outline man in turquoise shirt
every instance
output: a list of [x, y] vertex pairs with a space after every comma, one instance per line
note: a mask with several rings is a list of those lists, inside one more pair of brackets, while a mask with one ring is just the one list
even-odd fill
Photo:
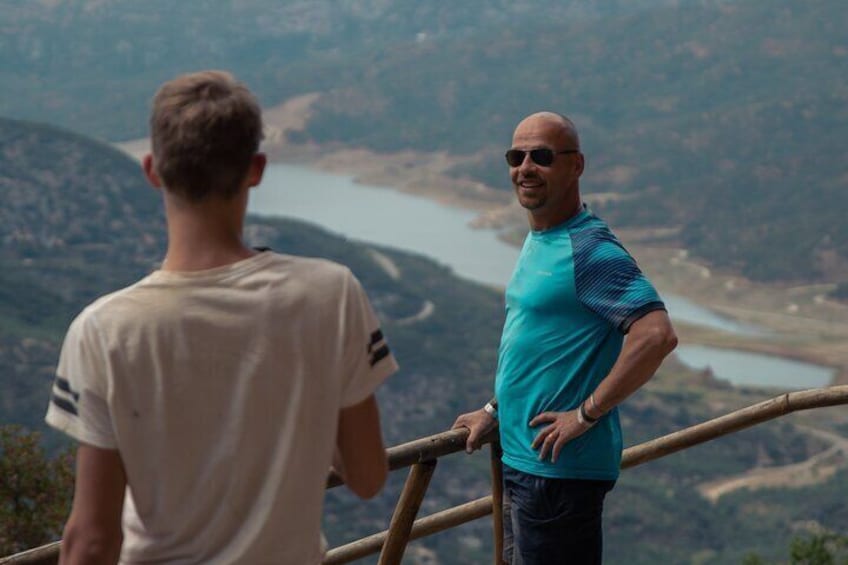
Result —
[[585, 165], [576, 128], [569, 118], [545, 111], [525, 118], [517, 127], [506, 158], [517, 199], [527, 211], [530, 229], [506, 292], [506, 318], [500, 346], [494, 399], [480, 410], [459, 416], [454, 426], [469, 428], [468, 451], [479, 448], [479, 438], [498, 423], [503, 451], [505, 502], [511, 513], [505, 517], [505, 562], [516, 564], [594, 564], [602, 561], [602, 511], [604, 498], [618, 477], [623, 442], [616, 406], [645, 383], [676, 344], [676, 338], [662, 300], [609, 228], [582, 203], [578, 184]]

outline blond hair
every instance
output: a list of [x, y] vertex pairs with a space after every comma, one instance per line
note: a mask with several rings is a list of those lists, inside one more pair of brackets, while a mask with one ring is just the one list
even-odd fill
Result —
[[260, 105], [253, 94], [230, 74], [222, 71], [204, 71], [180, 76], [162, 85], [155, 95], [150, 120], [151, 143], [156, 171], [168, 191], [194, 201], [200, 201], [211, 195], [229, 198], [236, 194], [263, 137]]

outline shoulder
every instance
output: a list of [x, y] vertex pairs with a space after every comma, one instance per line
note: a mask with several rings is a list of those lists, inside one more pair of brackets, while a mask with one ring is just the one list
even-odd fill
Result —
[[312, 284], [345, 284], [350, 280], [355, 280], [355, 277], [350, 269], [346, 266], [328, 259], [275, 253], [271, 264], [271, 268], [290, 275], [304, 278]]
[[[100, 296], [83, 309], [72, 322], [69, 328], [69, 334], [72, 333], [91, 338], [98, 332], [98, 328], [108, 321], [116, 317], [130, 305], [136, 303], [135, 298], [138, 287], [144, 283], [146, 278], [126, 287]], [[142, 303], [136, 306], [141, 310], [146, 309]]]
[[358, 296], [365, 296], [365, 292], [360, 282], [349, 267], [328, 259], [281, 254], [277, 254], [259, 277], [268, 277], [267, 283], [291, 299], [301, 300], [311, 303], [328, 304], [334, 302], [345, 302]]
[[606, 223], [595, 215], [589, 214], [584, 220], [572, 228], [570, 232], [575, 252], [583, 253], [590, 257], [605, 253], [628, 254], [624, 247]]
[[636, 268], [636, 262], [630, 254], [604, 221], [595, 216], [590, 214], [587, 218], [571, 230], [571, 236], [575, 266], [578, 275], [590, 276], [604, 274], [609, 275], [610, 271], [614, 272]]

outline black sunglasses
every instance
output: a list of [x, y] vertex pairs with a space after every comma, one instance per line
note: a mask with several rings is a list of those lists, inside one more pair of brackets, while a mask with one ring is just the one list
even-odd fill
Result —
[[537, 148], [527, 151], [516, 149], [511, 149], [505, 152], [505, 157], [507, 162], [510, 167], [518, 167], [524, 162], [525, 156], [529, 153], [531, 159], [535, 164], [546, 167], [552, 164], [556, 155], [563, 154], [571, 154], [581, 152], [577, 149], [570, 149], [556, 152], [549, 148]]

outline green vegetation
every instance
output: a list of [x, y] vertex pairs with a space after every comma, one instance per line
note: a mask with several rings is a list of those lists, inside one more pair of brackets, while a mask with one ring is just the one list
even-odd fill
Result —
[[573, 2], [566, 10], [558, 0], [468, 0], [456, 5], [437, 2], [408, 3], [400, 1], [348, 0], [340, 4], [334, 0], [247, 0], [236, 2], [198, 0], [189, 4], [150, 0], [143, 5], [109, 0], [93, 4], [84, 0], [0, 4], [0, 19], [5, 25], [1, 39], [0, 80], [5, 88], [0, 104], [0, 115], [50, 122], [99, 138], [121, 140], [145, 135], [148, 102], [158, 84], [182, 72], [204, 68], [231, 68], [258, 91], [263, 101], [272, 104], [312, 89], [330, 90], [341, 76], [310, 74], [301, 81], [285, 71], [310, 66], [309, 61], [346, 59], [356, 74], [374, 53], [425, 40], [433, 42], [454, 38], [472, 37], [479, 26], [530, 24], [541, 17], [580, 19], [627, 13], [646, 7], [670, 4], [670, 0], [613, 0]]
[[0, 526], [0, 557], [15, 553], [59, 539], [66, 518], [70, 509], [73, 495], [73, 458], [70, 450], [65, 450], [52, 458], [48, 457], [40, 443], [39, 434], [28, 432], [17, 426], [0, 426]]
[[848, 282], [838, 284], [836, 288], [831, 294], [832, 297], [843, 301], [848, 301]]
[[[4, 321], [0, 334], [0, 422], [45, 432], [45, 445], [55, 454], [68, 442], [47, 432], [42, 422], [62, 333], [73, 315], [94, 297], [128, 284], [148, 272], [162, 254], [164, 229], [156, 193], [143, 184], [135, 163], [108, 147], [55, 129], [0, 119], [0, 187], [5, 204], [0, 223], [0, 254], [4, 292], [0, 306]], [[704, 483], [741, 473], [756, 466], [779, 466], [801, 461], [823, 450], [825, 446], [789, 418], [733, 435], [625, 472], [607, 502], [607, 551], [609, 563], [688, 563], [733, 563], [754, 552], [772, 561], [782, 558], [784, 542], [802, 525], [811, 523], [844, 536], [847, 520], [844, 498], [845, 470], [805, 487], [730, 492], [713, 504], [698, 493]], [[384, 324], [385, 333], [403, 368], [379, 392], [387, 441], [393, 444], [448, 429], [458, 413], [478, 407], [491, 394], [498, 338], [503, 318], [502, 296], [491, 289], [456, 278], [444, 268], [420, 256], [349, 241], [304, 223], [251, 217], [246, 232], [251, 243], [286, 252], [327, 257], [348, 264], [364, 284]], [[732, 389], [668, 361], [652, 382], [621, 409], [628, 446], [770, 397], [770, 392]], [[395, 472], [387, 491], [368, 503], [360, 503], [340, 489], [331, 490], [326, 507], [326, 531], [333, 545], [386, 528], [404, 476]], [[440, 462], [421, 513], [427, 514], [490, 492], [487, 456], [457, 454]], [[486, 519], [417, 542], [447, 564], [482, 562], [491, 555], [491, 523]], [[401, 324], [396, 321], [418, 311], [426, 299], [436, 304], [433, 315], [415, 324]], [[395, 262], [402, 275], [394, 280], [372, 257], [375, 249]], [[33, 300], [33, 310], [14, 304]], [[19, 508], [12, 519], [24, 516]]]
[[[848, 565], [848, 537], [834, 534], [811, 534], [793, 538], [789, 549], [790, 565]], [[742, 565], [766, 565], [767, 562], [754, 553], [746, 555]]]
[[31, 430], [43, 430], [48, 445], [55, 447], [61, 440], [53, 431], [44, 430], [42, 422], [61, 338], [73, 317], [86, 304], [99, 295], [129, 283], [146, 273], [163, 252], [164, 224], [155, 193], [145, 184], [137, 164], [107, 145], [48, 126], [0, 119], [0, 184], [4, 205], [0, 210], [0, 385], [5, 391], [0, 397], [0, 422], [24, 425]]
[[596, 21], [559, 22], [556, 18], [534, 28], [531, 37], [515, 28], [498, 30], [496, 42], [486, 41], [497, 32], [482, 28], [474, 38], [460, 37], [434, 44], [402, 46], [388, 54], [376, 51], [361, 64], [374, 80], [359, 81], [360, 71], [344, 60], [296, 70], [301, 81], [333, 69], [340, 82], [320, 100], [303, 138], [324, 143], [338, 141], [385, 151], [407, 147], [458, 152], [472, 159], [458, 171], [496, 187], [507, 187], [502, 155], [515, 122], [530, 110], [548, 108], [570, 113], [581, 128], [588, 166], [584, 184], [587, 193], [616, 192], [624, 198], [594, 207], [617, 226], [681, 227], [678, 242], [714, 265], [761, 280], [818, 280], [848, 256], [848, 226], [840, 218], [846, 203], [846, 163], [839, 148], [848, 126], [843, 33], [848, 11], [838, 0], [752, 2], [691, 3]]
[[0, 12], [10, 31], [1, 40], [0, 78], [8, 94], [0, 100], [0, 114], [46, 120], [104, 138], [125, 139], [143, 135], [148, 101], [158, 83], [186, 70], [207, 67], [231, 68], [258, 91], [268, 106], [305, 92], [322, 92], [307, 127], [295, 139], [391, 151], [406, 149], [450, 152], [467, 160], [455, 173], [505, 188], [502, 154], [516, 120], [531, 111], [547, 107], [573, 115], [581, 130], [589, 164], [584, 184], [587, 193], [616, 193], [623, 197], [595, 208], [617, 226], [680, 227], [677, 243], [718, 268], [739, 272], [758, 280], [811, 281], [848, 279], [848, 225], [841, 218], [846, 205], [848, 166], [840, 149], [848, 131], [848, 88], [846, 84], [848, 10], [843, 0], [752, 0], [689, 2], [599, 0], [592, 2], [473, 0], [460, 4], [351, 1], [340, 6], [328, 0], [248, 1], [174, 6], [161, 0], [140, 4], [75, 2], [11, 4]]

